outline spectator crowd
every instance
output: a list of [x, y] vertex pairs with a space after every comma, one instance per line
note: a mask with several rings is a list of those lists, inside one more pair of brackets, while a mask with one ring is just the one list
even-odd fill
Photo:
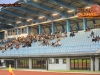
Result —
[[[13, 50], [11, 49], [16, 48], [18, 50], [20, 47], [21, 45], [24, 49], [24, 47], [31, 47], [32, 45], [32, 43], [39, 42], [41, 43], [37, 46], [43, 45], [41, 46], [53, 46], [54, 47], [61, 46], [60, 41], [62, 36], [62, 38], [63, 38], [67, 36], [67, 33], [66, 32], [60, 33], [62, 32], [58, 31], [56, 32], [54, 33], [56, 34], [44, 34], [40, 35], [42, 34], [35, 35], [31, 34], [26, 36], [27, 37], [21, 36], [23, 37], [18, 37], [17, 39], [13, 39], [12, 41], [7, 42], [4, 46], [0, 47], [0, 51], [1, 49], [3, 53], [8, 49]], [[55, 39], [57, 40], [54, 40]], [[53, 40], [55, 41], [52, 41]]]
[[[31, 47], [32, 45], [32, 43], [39, 42], [41, 43], [37, 46], [50, 46], [54, 47], [61, 46], [60, 42], [61, 38], [67, 37], [67, 33], [65, 32], [61, 33], [63, 32], [58, 31], [56, 32], [55, 33], [55, 34], [50, 33], [52, 34], [38, 34], [36, 35], [32, 34], [28, 35], [25, 37], [26, 36], [18, 37], [16, 40], [15, 38], [4, 40], [5, 39], [1, 40], [0, 39], [0, 44], [4, 44], [3, 46], [0, 47], [0, 51], [1, 49], [3, 53], [8, 49], [13, 50], [11, 49], [16, 48], [17, 51], [20, 47], [21, 45], [24, 49], [24, 47]], [[95, 42], [99, 42], [100, 41], [100, 37], [98, 36], [94, 37], [94, 35], [95, 35], [93, 31], [92, 31], [89, 37], [92, 37], [92, 41]], [[77, 30], [73, 30], [75, 31], [70, 32], [70, 37], [74, 37], [76, 32], [77, 32]], [[90, 31], [90, 30], [88, 27], [85, 32]], [[3, 43], [7, 43], [5, 44]]]

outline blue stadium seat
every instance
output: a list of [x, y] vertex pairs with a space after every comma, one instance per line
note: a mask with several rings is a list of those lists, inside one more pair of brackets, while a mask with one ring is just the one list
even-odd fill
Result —
[[[0, 51], [0, 56], [16, 56], [31, 55], [39, 55], [54, 54], [61, 54], [76, 53], [81, 53], [85, 52], [83, 53], [91, 52], [89, 53], [96, 52], [100, 47], [100, 42], [92, 42], [92, 38], [90, 37], [89, 37], [91, 33], [91, 31], [94, 31], [95, 35], [96, 36], [100, 36], [100, 29], [93, 29], [89, 32], [79, 31], [77, 34], [76, 32], [74, 37], [69, 37], [69, 34], [68, 37], [64, 38], [61, 38], [61, 42], [60, 40], [61, 46], [57, 47], [45, 46], [37, 46], [41, 43], [40, 42], [32, 43], [32, 46], [31, 47], [27, 47], [23, 48], [22, 45], [17, 51], [15, 48], [11, 50], [8, 49], [6, 52], [2, 53], [2, 51]], [[55, 39], [50, 42], [54, 42], [58, 39]]]

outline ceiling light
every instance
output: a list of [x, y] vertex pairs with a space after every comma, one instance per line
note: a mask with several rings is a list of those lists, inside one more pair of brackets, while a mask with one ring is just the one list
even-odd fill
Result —
[[45, 16], [41, 16], [41, 17], [38, 18], [40, 19], [45, 18], [43, 17]]
[[29, 19], [26, 21], [31, 21], [33, 19]]
[[64, 7], [59, 7], [62, 8]]
[[84, 7], [87, 9], [91, 8], [89, 5], [88, 7]]
[[22, 22], [20, 21], [18, 21], [17, 24]]
[[26, 21], [30, 21], [32, 20], [28, 20]]
[[57, 16], [58, 14], [59, 13], [56, 13], [52, 14], [52, 16]]
[[68, 12], [73, 12], [75, 10], [68, 10]]
[[10, 23], [9, 25], [11, 25]]
[[36, 2], [38, 0], [33, 0]]

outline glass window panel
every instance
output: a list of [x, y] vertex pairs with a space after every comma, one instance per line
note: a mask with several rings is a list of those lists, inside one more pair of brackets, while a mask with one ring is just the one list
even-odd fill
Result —
[[54, 60], [56, 64], [59, 64], [59, 59], [56, 59]]
[[86, 69], [86, 59], [83, 59], [83, 69]]
[[75, 63], [75, 68], [78, 69], [78, 60], [76, 58]]
[[82, 59], [79, 59], [79, 69], [82, 69]]
[[49, 59], [49, 64], [52, 64], [52, 59]]
[[63, 64], [66, 64], [66, 59], [63, 59]]
[[87, 59], [87, 68], [90, 69], [90, 59]]
[[74, 59], [71, 59], [71, 68], [74, 69], [74, 64], [75, 66], [74, 62]]

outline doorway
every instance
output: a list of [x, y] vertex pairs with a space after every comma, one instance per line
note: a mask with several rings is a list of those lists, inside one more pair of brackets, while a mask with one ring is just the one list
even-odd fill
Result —
[[46, 59], [32, 59], [32, 68], [35, 69], [46, 69]]
[[90, 70], [90, 59], [71, 59], [70, 62], [70, 66], [72, 70]]
[[5, 60], [6, 66], [7, 67], [9, 67], [10, 64], [14, 69], [14, 60]]

